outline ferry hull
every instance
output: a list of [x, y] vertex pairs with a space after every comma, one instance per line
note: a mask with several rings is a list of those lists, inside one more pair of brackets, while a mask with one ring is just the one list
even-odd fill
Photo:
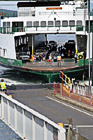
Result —
[[60, 72], [61, 71], [62, 71], [68, 76], [71, 78], [77, 78], [75, 79], [79, 80], [77, 79], [82, 80], [84, 71], [87, 77], [88, 73], [88, 65], [84, 66], [83, 64], [83, 66], [79, 66], [72, 68], [64, 69], [60, 68], [59, 70], [45, 69], [40, 69], [33, 67], [35, 68], [32, 68], [24, 67], [21, 60], [15, 60], [6, 58], [0, 57], [0, 65], [4, 67], [11, 68], [17, 71], [27, 72], [27, 73], [31, 74], [39, 79], [40, 78], [42, 82], [49, 83], [57, 82], [61, 82], [61, 80], [59, 76]]

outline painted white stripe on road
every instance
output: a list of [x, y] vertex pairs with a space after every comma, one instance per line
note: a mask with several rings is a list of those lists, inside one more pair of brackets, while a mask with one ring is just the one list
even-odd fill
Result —
[[79, 109], [70, 105], [69, 103], [69, 105], [65, 103], [63, 103], [57, 100], [50, 97], [46, 96], [47, 98], [54, 101], [64, 105], [68, 107], [78, 111], [87, 115], [93, 117], [93, 115], [85, 111]]

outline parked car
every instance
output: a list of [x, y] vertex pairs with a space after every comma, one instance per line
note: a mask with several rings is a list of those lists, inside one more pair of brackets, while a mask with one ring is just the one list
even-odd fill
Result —
[[68, 40], [68, 43], [71, 44], [75, 44], [75, 40]]
[[55, 41], [51, 41], [53, 40], [49, 41], [48, 45], [52, 48], [56, 48], [57, 46], [57, 42]]
[[20, 52], [19, 57], [20, 60], [25, 61], [29, 61], [30, 59], [30, 55], [27, 54], [27, 52]]

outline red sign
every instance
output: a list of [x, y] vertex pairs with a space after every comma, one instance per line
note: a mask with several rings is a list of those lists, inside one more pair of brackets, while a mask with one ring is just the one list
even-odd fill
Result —
[[1, 11], [0, 16], [4, 16], [5, 15], [3, 11], [2, 13]]

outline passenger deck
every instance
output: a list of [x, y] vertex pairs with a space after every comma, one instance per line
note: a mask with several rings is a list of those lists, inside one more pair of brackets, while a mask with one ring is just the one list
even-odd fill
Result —
[[56, 72], [62, 70], [74, 68], [79, 66], [77, 65], [79, 64], [75, 63], [74, 59], [63, 59], [61, 62], [61, 66], [58, 66], [58, 62], [49, 62], [45, 61], [35, 62], [31, 62], [23, 63], [23, 67], [25, 67], [29, 68], [33, 70], [39, 71], [43, 71], [50, 72], [48, 71], [52, 72]]

